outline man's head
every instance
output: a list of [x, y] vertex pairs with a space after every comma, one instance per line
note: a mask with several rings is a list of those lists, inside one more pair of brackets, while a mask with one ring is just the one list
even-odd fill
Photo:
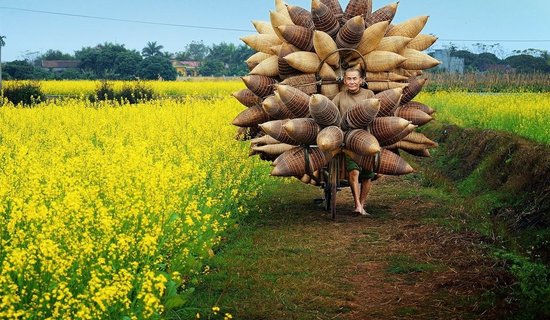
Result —
[[344, 74], [344, 80], [343, 82], [346, 87], [348, 92], [353, 93], [354, 93], [358, 92], [363, 81], [360, 70], [352, 68], [347, 68]]

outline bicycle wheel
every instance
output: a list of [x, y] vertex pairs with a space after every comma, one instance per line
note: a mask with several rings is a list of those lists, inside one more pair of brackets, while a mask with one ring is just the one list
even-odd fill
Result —
[[328, 206], [330, 210], [332, 220], [336, 220], [336, 196], [338, 187], [339, 179], [339, 163], [338, 158], [333, 158], [329, 165], [329, 184], [328, 182], [329, 188], [329, 198], [330, 200]]

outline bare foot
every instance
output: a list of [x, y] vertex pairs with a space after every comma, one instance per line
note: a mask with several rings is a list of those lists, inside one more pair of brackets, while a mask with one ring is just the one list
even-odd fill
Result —
[[370, 214], [366, 212], [364, 208], [356, 208], [352, 211], [355, 213], [358, 213], [363, 216], [371, 216]]

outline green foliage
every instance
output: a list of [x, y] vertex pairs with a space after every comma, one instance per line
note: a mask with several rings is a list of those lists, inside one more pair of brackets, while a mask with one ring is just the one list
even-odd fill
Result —
[[96, 78], [109, 79], [131, 79], [135, 78], [137, 70], [137, 66], [141, 60], [141, 56], [138, 51], [126, 49], [123, 45], [109, 43], [105, 43], [94, 47], [87, 47], [75, 52], [75, 57], [81, 61], [80, 66], [82, 70], [92, 72]]
[[144, 57], [158, 56], [162, 55], [162, 51], [163, 47], [162, 45], [157, 45], [157, 42], [155, 41], [151, 42], [148, 42], [146, 46], [146, 47], [143, 48], [141, 52]]
[[508, 264], [510, 272], [515, 276], [517, 282], [514, 286], [515, 297], [520, 301], [521, 310], [517, 314], [517, 319], [548, 319], [550, 316], [550, 285], [550, 269], [541, 263], [529, 261], [528, 259], [509, 252], [500, 250], [495, 252], [496, 258], [503, 260]]
[[106, 81], [102, 81], [95, 91], [95, 94], [89, 97], [90, 101], [94, 102], [99, 101], [114, 100], [115, 94], [114, 88], [112, 84]]
[[102, 101], [117, 101], [121, 103], [128, 103], [133, 104], [154, 99], [156, 97], [152, 88], [141, 82], [124, 83], [120, 91], [115, 90], [114, 85], [107, 81], [102, 81], [100, 85], [96, 89], [95, 93], [89, 96], [89, 100], [93, 102]]
[[170, 61], [167, 57], [161, 56], [152, 56], [142, 60], [139, 65], [139, 70], [138, 74], [141, 79], [154, 80], [161, 78], [164, 80], [175, 80], [177, 76], [177, 72], [173, 67]]
[[424, 272], [434, 270], [435, 266], [431, 264], [427, 263], [423, 263], [417, 262], [409, 256], [399, 255], [389, 257], [389, 265], [386, 270], [387, 273], [394, 274], [402, 274], [418, 272]]
[[29, 79], [35, 79], [34, 74], [35, 69], [33, 65], [24, 60], [16, 60], [14, 61], [5, 63], [2, 68], [4, 73], [8, 74], [10, 79], [22, 80]]
[[4, 92], [4, 97], [15, 105], [32, 106], [39, 102], [44, 100], [45, 96], [42, 91], [39, 82], [21, 81], [16, 81], [5, 87]]

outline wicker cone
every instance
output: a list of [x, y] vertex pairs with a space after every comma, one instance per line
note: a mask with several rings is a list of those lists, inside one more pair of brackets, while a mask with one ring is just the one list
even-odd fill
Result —
[[285, 105], [274, 95], [266, 97], [262, 103], [262, 106], [264, 110], [271, 118], [280, 120], [287, 119], [295, 117]]
[[344, 12], [344, 20], [348, 20], [356, 16], [367, 16], [371, 14], [372, 12], [372, 0], [350, 0]]
[[[365, 55], [365, 60], [367, 65], [365, 69], [369, 72], [379, 72], [390, 71], [398, 67], [402, 63], [407, 59], [397, 54], [392, 52], [384, 51], [377, 51], [375, 50]], [[351, 65], [360, 64], [363, 69], [364, 69], [363, 61], [360, 58], [350, 63]]]
[[339, 52], [337, 52], [337, 46], [332, 37], [326, 33], [322, 31], [316, 30], [313, 37], [313, 43], [315, 51], [321, 60], [326, 59], [325, 62], [334, 67], [339, 67], [340, 59]]
[[376, 137], [379, 142], [381, 146], [385, 146], [390, 145], [402, 139], [407, 134], [403, 135], [403, 131], [407, 130], [410, 123], [409, 121], [402, 118], [396, 117], [377, 117], [373, 122], [371, 126], [371, 133]]
[[425, 136], [424, 134], [414, 131], [413, 131], [403, 138], [402, 141], [408, 141], [414, 143], [426, 145], [428, 147], [437, 147], [438, 143], [433, 141]]
[[340, 88], [338, 84], [323, 84], [321, 87], [321, 94], [325, 96], [330, 99], [332, 99], [340, 92]]
[[243, 42], [256, 51], [265, 53], [270, 54], [272, 53], [270, 48], [273, 46], [278, 45], [282, 43], [278, 36], [271, 34], [254, 34], [246, 36], [240, 38]]
[[414, 101], [410, 101], [404, 104], [403, 103], [403, 107], [415, 108], [420, 110], [430, 115], [432, 115], [435, 111], [435, 110], [428, 106], [422, 103]]
[[326, 153], [330, 153], [338, 149], [343, 145], [344, 141], [344, 133], [339, 127], [335, 126], [328, 126], [320, 131], [317, 136], [316, 142], [320, 150]]
[[412, 124], [419, 126], [421, 126], [429, 122], [434, 119], [431, 116], [424, 112], [418, 109], [414, 108], [402, 107], [398, 107], [395, 113], [396, 117], [397, 116], [405, 119], [411, 121]]
[[287, 43], [283, 43], [279, 52], [278, 57], [278, 64], [279, 76], [282, 80], [292, 76], [297, 75], [302, 73], [300, 71], [290, 66], [284, 57], [293, 52], [299, 51], [299, 49]]
[[247, 89], [243, 89], [232, 93], [232, 96], [236, 98], [239, 102], [247, 107], [250, 107], [261, 104], [262, 100], [261, 98], [254, 94], [251, 90]]
[[427, 79], [426, 79], [413, 78], [409, 79], [409, 85], [405, 88], [403, 90], [403, 96], [400, 103], [402, 105], [407, 103], [416, 97], [417, 94], [421, 91], [427, 80]]
[[429, 17], [427, 16], [417, 16], [405, 21], [395, 25], [387, 32], [386, 36], [402, 36], [410, 38], [415, 38], [422, 30], [426, 24]]
[[398, 5], [398, 3], [394, 3], [387, 5], [375, 11], [370, 15], [366, 17], [365, 22], [365, 27], [369, 27], [379, 22], [384, 21], [388, 21], [390, 24], [393, 19], [396, 13]]
[[296, 117], [300, 118], [304, 118], [309, 116], [309, 96], [300, 90], [296, 88], [290, 86], [284, 85], [277, 85], [277, 93], [281, 100]]
[[303, 74], [289, 77], [282, 81], [281, 84], [284, 85], [292, 86], [309, 95], [317, 93], [316, 78], [314, 72], [309, 74]]
[[318, 134], [321, 128], [312, 118], [295, 118], [297, 119], [292, 119], [285, 123], [283, 126], [289, 136], [296, 141], [302, 144], [312, 145], [316, 143], [317, 134]]
[[424, 53], [414, 49], [405, 48], [399, 53], [408, 60], [402, 62], [401, 67], [412, 70], [422, 70], [431, 68], [436, 66], [440, 64], [441, 62], [434, 58]]
[[[335, 41], [339, 49], [340, 48], [350, 48], [355, 49], [359, 43], [365, 30], [365, 25], [363, 16], [356, 16], [347, 21], [341, 28], [338, 32]], [[340, 56], [345, 56], [351, 54], [349, 52], [343, 51]]]
[[285, 40], [281, 32], [278, 28], [279, 26], [288, 25], [292, 25], [294, 24], [289, 16], [288, 17], [281, 13], [274, 11], [270, 11], [270, 20], [272, 27], [274, 30], [279, 39], [284, 42]]
[[312, 94], [309, 100], [309, 109], [311, 116], [319, 125], [324, 126], [331, 126], [338, 125], [340, 121], [340, 115], [339, 111], [337, 107], [327, 96], [320, 94]]
[[267, 134], [260, 137], [249, 140], [252, 146], [256, 146], [272, 144], [278, 144], [281, 142], [277, 140], [269, 135], [267, 135]]
[[381, 41], [376, 49], [376, 50], [381, 51], [388, 51], [397, 53], [401, 52], [412, 39], [413, 38], [409, 38], [401, 36], [385, 36]]
[[346, 129], [355, 129], [366, 128], [372, 123], [379, 112], [380, 108], [380, 101], [377, 99], [365, 99], [359, 104], [353, 107], [342, 116], [343, 122], [342, 126]]
[[333, 14], [337, 19], [343, 18], [344, 12], [338, 0], [321, 0], [322, 3], [328, 7]]
[[252, 23], [254, 27], [259, 34], [271, 34], [276, 35], [276, 34], [270, 22], [255, 20], [253, 20]]
[[[385, 21], [382, 21], [371, 26], [365, 29], [357, 46], [356, 49], [361, 55], [365, 55], [375, 50], [378, 45], [383, 38], [387, 28], [389, 22]], [[360, 58], [360, 56], [354, 52], [349, 55], [349, 60]]]
[[391, 145], [386, 147], [388, 149], [393, 149], [397, 148], [402, 149], [419, 151], [425, 149], [429, 148], [433, 148], [436, 146], [431, 146], [423, 144], [416, 143], [404, 140], [401, 140]]
[[315, 52], [299, 51], [295, 52], [289, 54], [283, 58], [287, 61], [289, 65], [298, 70], [305, 73], [314, 73], [316, 72], [321, 61]]
[[312, 19], [314, 23], [316, 30], [325, 32], [334, 39], [340, 28], [340, 24], [335, 16], [333, 11], [319, 0], [313, 0], [311, 7]]
[[256, 152], [261, 152], [267, 154], [271, 156], [278, 156], [287, 151], [295, 147], [294, 145], [287, 144], [281, 143], [277, 143], [279, 144], [271, 144], [260, 146], [254, 146], [253, 145], [252, 150]]
[[428, 34], [419, 34], [414, 38], [412, 39], [406, 47], [407, 48], [414, 49], [419, 51], [423, 51], [429, 48], [438, 38], [435, 36]]
[[250, 71], [250, 74], [267, 76], [268, 77], [275, 77], [279, 75], [278, 64], [278, 56], [274, 55], [273, 55], [259, 63], [254, 69]]
[[286, 119], [287, 120], [274, 120], [265, 122], [259, 125], [259, 126], [263, 132], [277, 140], [283, 143], [296, 145], [300, 144], [293, 139], [289, 137], [286, 131], [284, 130], [283, 125], [290, 120]]
[[312, 14], [307, 10], [301, 7], [297, 6], [288, 5], [287, 8], [291, 19], [296, 25], [304, 27], [312, 30], [316, 29], [312, 19]]
[[393, 89], [385, 90], [376, 94], [375, 97], [380, 100], [380, 110], [378, 114], [379, 117], [385, 117], [394, 115], [395, 111], [399, 106], [402, 98], [402, 94], [404, 89], [400, 88], [395, 88]]
[[241, 127], [254, 127], [269, 120], [269, 116], [265, 112], [261, 106], [257, 105], [246, 109], [239, 113], [232, 123], [233, 125]]
[[396, 154], [388, 150], [382, 149], [380, 156], [380, 166], [377, 172], [381, 174], [394, 175], [401, 175], [408, 174], [414, 172], [414, 169], [403, 159]]
[[396, 82], [390, 81], [368, 81], [367, 84], [369, 89], [375, 92], [379, 92], [391, 89], [398, 88], [403, 88], [407, 86], [407, 83]]
[[[294, 148], [282, 154], [276, 159], [277, 163], [270, 174], [276, 176], [302, 176], [307, 173], [305, 150], [301, 146], [300, 148]], [[308, 152], [309, 154], [309, 167], [312, 172], [317, 170], [327, 164], [329, 160], [322, 151], [317, 148], [309, 148]]]
[[353, 129], [355, 130], [348, 131], [345, 136], [345, 144], [346, 148], [360, 155], [373, 155], [380, 151], [381, 149], [378, 141], [372, 134], [365, 130], [361, 129]]
[[407, 77], [391, 72], [367, 72], [366, 75], [366, 79], [369, 81], [403, 81], [408, 79]]
[[262, 52], [257, 52], [252, 55], [246, 60], [245, 61], [249, 66], [252, 65], [256, 66], [256, 65], [260, 63], [266, 59], [272, 56], [272, 54], [270, 54]]
[[274, 93], [274, 84], [276, 84], [276, 80], [266, 76], [258, 75], [248, 75], [241, 78], [247, 87], [249, 89], [255, 94], [261, 98], [264, 98]]
[[283, 25], [278, 27], [284, 39], [289, 43], [295, 46], [301, 50], [306, 51], [312, 52], [314, 50], [313, 43], [313, 30], [301, 26], [293, 25]]

